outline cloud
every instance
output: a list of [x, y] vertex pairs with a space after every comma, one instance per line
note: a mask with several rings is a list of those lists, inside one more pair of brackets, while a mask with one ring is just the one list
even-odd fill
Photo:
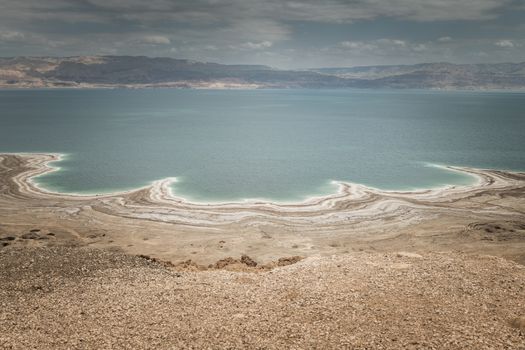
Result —
[[427, 45], [423, 44], [417, 44], [413, 46], [413, 50], [416, 52], [422, 52], [427, 50]]
[[[338, 47], [343, 49], [359, 53], [360, 52], [378, 53], [381, 52], [389, 51], [410, 49], [412, 46], [404, 40], [383, 38], [379, 39], [370, 41], [344, 41], [339, 43]], [[420, 49], [425, 45], [419, 46], [414, 44], [413, 48], [417, 47]]]
[[229, 40], [233, 44], [241, 42], [252, 42], [254, 43], [268, 41], [273, 43], [289, 39], [291, 34], [291, 30], [289, 26], [272, 19], [256, 19], [248, 20], [243, 18], [238, 20], [230, 20], [215, 31], [207, 35], [213, 35], [213, 39], [224, 42]]
[[495, 45], [504, 48], [514, 48], [516, 46], [513, 41], [509, 40], [500, 40], [496, 42]]
[[238, 46], [231, 46], [232, 48], [236, 48], [252, 50], [256, 50], [265, 49], [270, 47], [274, 44], [270, 41], [262, 41], [260, 42], [255, 42], [257, 43], [251, 42], [246, 42]]
[[280, 13], [303, 20], [326, 22], [344, 22], [385, 17], [419, 21], [464, 20], [480, 20], [494, 18], [498, 16], [497, 10], [513, 1], [509, 0], [434, 0], [430, 1], [424, 0], [391, 0], [387, 1], [369, 0], [354, 1], [350, 0], [328, 0], [322, 1], [311, 0], [307, 1], [288, 1]]
[[409, 43], [405, 40], [395, 39], [384, 38], [370, 41], [344, 41], [339, 43], [338, 47], [342, 49], [351, 51], [356, 52], [383, 53], [389, 51], [404, 51], [408, 50], [419, 51], [426, 49], [426, 46], [423, 44], [415, 44]]
[[149, 35], [143, 37], [142, 40], [145, 43], [159, 45], [166, 45], [171, 44], [171, 40], [168, 37], [160, 35]]
[[360, 62], [397, 62], [421, 60], [470, 60], [474, 52], [488, 52], [487, 60], [520, 60], [523, 56], [525, 27], [506, 20], [507, 14], [525, 11], [525, 7], [519, 8], [515, 4], [521, 0], [248, 0], [0, 0], [0, 54], [5, 55], [67, 55], [112, 53], [178, 57], [227, 63], [262, 63], [276, 66], [280, 63], [305, 65], [311, 62], [324, 65], [328, 62], [349, 62], [350, 58], [359, 57]]
[[378, 42], [377, 43], [384, 45], [394, 46], [401, 47], [405, 47], [407, 46], [407, 42], [403, 40], [395, 39], [380, 39], [376, 41]]
[[[446, 61], [450, 54], [449, 48], [440, 43], [433, 41], [413, 41], [395, 38], [381, 38], [381, 39], [362, 41], [344, 41], [330, 47], [326, 47], [322, 50], [322, 54], [332, 60], [350, 60], [353, 62], [359, 62], [358, 65], [394, 64], [415, 63], [438, 61]], [[350, 63], [349, 65], [354, 65], [357, 63]]]
[[387, 1], [371, 0], [285, 0], [194, 0], [190, 1], [172, 0], [78, 0], [74, 1], [60, 0], [0, 0], [0, 7], [5, 18], [15, 20], [42, 19], [62, 21], [124, 21], [155, 25], [172, 21], [194, 24], [209, 24], [240, 20], [267, 19], [282, 21], [305, 21], [337, 23], [371, 19], [383, 17], [421, 21], [464, 20], [479, 20], [497, 18], [502, 7], [513, 4], [513, 0], [391, 0]]
[[117, 36], [119, 41], [123, 41], [122, 36], [143, 37], [143, 42], [158, 45], [178, 44], [182, 41], [191, 42], [193, 46], [214, 45], [225, 47], [246, 43], [245, 49], [257, 49], [257, 45], [262, 42], [278, 43], [290, 39], [294, 32], [294, 25], [299, 22], [328, 24], [340, 24], [389, 19], [420, 22], [495, 19], [507, 7], [513, 4], [514, 0], [348, 0], [195, 0], [190, 1], [172, 0], [0, 0], [0, 23], [10, 31], [23, 32], [59, 37], [50, 40], [68, 41], [71, 37], [84, 35], [87, 40], [89, 35], [107, 34], [108, 44]]
[[0, 31], [0, 40], [3, 41], [15, 41], [22, 40], [26, 37], [25, 36], [23, 33], [15, 31], [6, 31], [4, 32]]
[[357, 50], [359, 51], [372, 50], [377, 48], [377, 45], [371, 43], [367, 43], [360, 41], [344, 41], [339, 43], [339, 46], [343, 48], [344, 49]]

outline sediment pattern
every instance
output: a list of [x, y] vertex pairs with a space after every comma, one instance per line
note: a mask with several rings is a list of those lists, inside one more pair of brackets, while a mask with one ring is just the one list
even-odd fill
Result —
[[[489, 192], [495, 195], [503, 196], [512, 192], [525, 194], [525, 174], [467, 168], [449, 167], [454, 170], [464, 172], [477, 177], [477, 184], [470, 186], [450, 186], [443, 188], [409, 192], [383, 191], [356, 184], [340, 183], [338, 192], [332, 195], [311, 199], [297, 204], [282, 204], [267, 202], [251, 202], [208, 204], [195, 204], [173, 196], [170, 190], [172, 179], [166, 179], [154, 182], [151, 186], [127, 192], [90, 196], [54, 193], [39, 188], [32, 179], [36, 176], [56, 170], [48, 164], [61, 158], [58, 154], [27, 154], [23, 155], [0, 155], [1, 166], [2, 196], [19, 200], [38, 201], [43, 204], [60, 200], [66, 206], [89, 206], [106, 214], [139, 219], [198, 226], [218, 226], [241, 222], [252, 223], [272, 221], [308, 227], [353, 224], [363, 221], [372, 222], [377, 220], [386, 221], [393, 219], [406, 223], [416, 219], [424, 211], [445, 211], [450, 210], [476, 214], [488, 214], [493, 213], [513, 215], [525, 215], [524, 211], [512, 206], [492, 205], [480, 206], [474, 199]], [[471, 205], [462, 209], [455, 207], [456, 202], [470, 200]]]
[[330, 234], [350, 236], [355, 239], [381, 240], [397, 236], [401, 229], [418, 226], [425, 222], [441, 219], [443, 225], [458, 225], [458, 219], [467, 230], [469, 224], [497, 220], [507, 223], [523, 223], [525, 215], [525, 174], [499, 171], [468, 168], [449, 167], [453, 170], [467, 173], [477, 178], [476, 184], [471, 186], [450, 186], [442, 188], [408, 192], [384, 191], [352, 183], [340, 183], [338, 192], [328, 196], [315, 198], [300, 203], [284, 204], [265, 202], [249, 202], [210, 204], [191, 203], [175, 196], [170, 191], [171, 179], [157, 181], [146, 187], [127, 192], [88, 196], [50, 192], [38, 187], [33, 177], [55, 170], [49, 163], [61, 159], [59, 154], [2, 154], [0, 158], [0, 203], [4, 217], [10, 212], [8, 208], [31, 215], [38, 213], [51, 213], [62, 220], [76, 220], [78, 224], [93, 228], [94, 223], [106, 222], [114, 227], [118, 224], [115, 220], [124, 219], [128, 226], [147, 228], [151, 224], [167, 224], [179, 231], [196, 230], [229, 233], [235, 231], [243, 233], [256, 232], [271, 236], [271, 232], [300, 233], [303, 241], [321, 233], [328, 238]]

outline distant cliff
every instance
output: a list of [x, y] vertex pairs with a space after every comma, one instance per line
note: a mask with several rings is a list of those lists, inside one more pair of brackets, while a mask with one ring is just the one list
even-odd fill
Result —
[[351, 80], [360, 79], [359, 87], [372, 88], [421, 88], [450, 89], [525, 89], [525, 62], [521, 63], [474, 64], [427, 63], [412, 65], [382, 66], [373, 66], [346, 68], [326, 68], [311, 70], [319, 73]]
[[458, 65], [447, 63], [434, 63], [400, 66], [379, 66], [344, 68], [323, 68], [297, 71], [291, 70], [282, 70], [260, 65], [226, 65], [168, 58], [152, 58], [140, 56], [80, 56], [63, 58], [43, 57], [28, 57], [0, 58], [0, 88], [87, 87], [167, 87], [190, 88], [408, 88], [461, 89], [525, 89], [525, 63], [479, 64]]

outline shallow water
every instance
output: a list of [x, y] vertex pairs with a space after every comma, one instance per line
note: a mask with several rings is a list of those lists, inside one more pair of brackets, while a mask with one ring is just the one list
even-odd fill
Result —
[[473, 182], [471, 177], [428, 165], [441, 164], [517, 170], [525, 170], [525, 93], [499, 92], [380, 91], [374, 90], [188, 90], [153, 89], [147, 90], [0, 90], [0, 152], [64, 152], [68, 156], [58, 164], [62, 170], [37, 178], [38, 183], [52, 190], [81, 193], [96, 193], [135, 188], [166, 177], [178, 177], [173, 193], [196, 201], [217, 201], [253, 198], [292, 201], [334, 192], [333, 180], [354, 182], [385, 189], [403, 190]]

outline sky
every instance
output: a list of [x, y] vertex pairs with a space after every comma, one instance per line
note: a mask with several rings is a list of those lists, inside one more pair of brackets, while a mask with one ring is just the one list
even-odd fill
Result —
[[0, 0], [0, 56], [144, 55], [191, 59], [201, 61], [231, 64], [263, 64], [278, 68], [338, 67], [391, 64], [410, 64], [426, 62], [480, 63], [525, 61], [525, 0], [236, 0]]

